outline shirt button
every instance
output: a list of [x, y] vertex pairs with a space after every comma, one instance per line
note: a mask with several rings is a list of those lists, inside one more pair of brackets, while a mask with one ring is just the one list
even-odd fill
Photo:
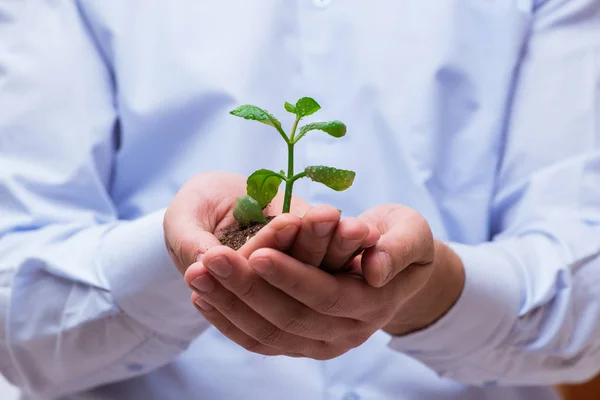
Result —
[[332, 0], [313, 0], [313, 1], [315, 5], [316, 6], [320, 8], [324, 8], [328, 7], [331, 3]]
[[344, 396], [342, 400], [360, 400], [360, 396], [357, 394], [353, 392], [349, 392]]

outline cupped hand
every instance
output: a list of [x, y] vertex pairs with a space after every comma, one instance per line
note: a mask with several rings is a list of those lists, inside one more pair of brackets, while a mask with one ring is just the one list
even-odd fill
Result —
[[381, 235], [374, 246], [366, 250], [362, 256], [354, 259], [352, 269], [356, 274], [342, 273], [332, 274], [315, 267], [319, 259], [327, 259], [331, 243], [318, 251], [294, 253], [294, 248], [301, 240], [309, 214], [328, 210], [311, 209], [303, 222], [290, 215], [282, 215], [271, 222], [275, 231], [281, 226], [298, 225], [300, 233], [281, 246], [290, 248], [290, 254], [271, 248], [254, 249], [248, 256], [224, 247], [215, 247], [207, 252], [199, 263], [194, 264], [186, 274], [186, 282], [194, 289], [193, 300], [200, 313], [227, 337], [250, 351], [267, 355], [283, 355], [324, 359], [336, 357], [361, 344], [378, 330], [394, 327], [406, 332], [424, 326], [440, 316], [455, 300], [462, 287], [460, 270], [454, 273], [456, 284], [442, 296], [422, 303], [432, 305], [428, 310], [420, 306], [412, 307], [415, 298], [442, 292], [438, 286], [432, 291], [429, 284], [434, 273], [434, 261], [437, 245], [425, 220], [414, 211], [401, 206], [391, 205], [374, 208], [357, 219], [369, 226], [376, 226]]
[[[172, 260], [182, 274], [203, 254], [211, 248], [222, 245], [217, 237], [219, 232], [235, 223], [233, 216], [233, 208], [238, 197], [246, 193], [246, 178], [241, 175], [225, 172], [207, 172], [198, 175], [191, 179], [181, 188], [166, 211], [163, 224], [166, 244]], [[297, 216], [288, 220], [290, 226], [278, 222], [248, 242], [243, 251], [248, 255], [254, 250], [265, 247], [283, 250], [288, 250], [279, 244], [280, 237], [291, 234], [295, 236], [301, 223], [298, 216], [304, 216], [311, 206], [299, 198], [293, 198], [293, 205], [290, 216]], [[265, 215], [277, 215], [282, 205], [282, 196], [278, 195], [265, 211]], [[274, 232], [275, 225], [284, 232]]]

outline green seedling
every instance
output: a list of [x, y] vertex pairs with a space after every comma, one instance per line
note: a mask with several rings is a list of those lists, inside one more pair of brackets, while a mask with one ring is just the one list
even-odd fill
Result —
[[336, 191], [343, 191], [349, 188], [354, 182], [355, 172], [324, 166], [308, 166], [301, 172], [294, 174], [294, 147], [307, 133], [318, 130], [326, 133], [335, 138], [342, 138], [346, 133], [346, 125], [340, 121], [320, 122], [309, 123], [299, 128], [299, 124], [302, 119], [317, 112], [321, 107], [313, 98], [305, 97], [297, 101], [295, 105], [286, 102], [284, 106], [285, 110], [295, 115], [295, 120], [289, 135], [284, 130], [281, 124], [275, 117], [265, 110], [253, 105], [243, 105], [230, 112], [232, 115], [249, 120], [257, 121], [275, 128], [287, 145], [288, 155], [287, 173], [282, 170], [278, 172], [261, 168], [247, 178], [247, 194], [238, 198], [235, 205], [233, 213], [236, 222], [241, 226], [248, 226], [255, 223], [267, 223], [263, 211], [271, 202], [276, 195], [282, 182], [285, 182], [285, 192], [282, 212], [287, 214], [290, 210], [294, 183], [299, 179], [307, 177], [315, 182], [319, 182]]

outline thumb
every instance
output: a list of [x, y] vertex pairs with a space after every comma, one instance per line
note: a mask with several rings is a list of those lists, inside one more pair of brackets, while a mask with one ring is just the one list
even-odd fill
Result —
[[366, 250], [361, 259], [364, 279], [373, 287], [382, 287], [392, 280], [396, 275], [412, 264], [425, 264], [431, 262], [433, 258], [434, 240], [428, 224], [420, 214], [409, 208], [397, 205], [378, 207], [369, 212], [365, 213], [364, 218], [380, 228], [381, 236], [376, 245]]
[[185, 218], [185, 214], [167, 209], [163, 223], [165, 235], [165, 242], [172, 260], [176, 265], [179, 271], [184, 274], [188, 267], [195, 262], [198, 258], [212, 247], [220, 245], [220, 242], [214, 234], [209, 230], [209, 226], [189, 219]]
[[235, 174], [221, 173], [206, 173], [199, 175], [188, 182], [175, 197], [165, 214], [163, 225], [166, 245], [173, 261], [182, 273], [210, 248], [221, 244], [215, 233], [234, 222], [231, 211], [237, 197], [244, 191], [245, 185], [244, 178]]

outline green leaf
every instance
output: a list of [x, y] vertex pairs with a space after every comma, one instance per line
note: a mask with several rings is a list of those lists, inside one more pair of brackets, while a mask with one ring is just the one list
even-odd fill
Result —
[[233, 212], [234, 219], [241, 227], [245, 227], [255, 223], [265, 223], [267, 222], [263, 214], [262, 209], [258, 201], [250, 196], [246, 195], [238, 198], [236, 201]]
[[355, 176], [355, 172], [347, 170], [343, 170], [325, 166], [310, 166], [305, 169], [306, 175], [313, 181], [322, 183], [332, 189], [338, 191], [343, 191], [349, 188], [353, 184]]
[[263, 209], [271, 202], [276, 195], [279, 187], [283, 179], [279, 174], [273, 171], [265, 169], [261, 169], [256, 171], [247, 178], [247, 194], [257, 200], [260, 205]]
[[281, 130], [281, 123], [272, 115], [265, 110], [253, 105], [243, 105], [233, 110], [229, 114], [249, 120], [254, 120], [274, 127]]
[[296, 107], [293, 105], [287, 102], [285, 102], [284, 106], [285, 110], [293, 114], [296, 114]]
[[313, 99], [309, 97], [304, 97], [297, 101], [295, 108], [296, 110], [296, 115], [300, 118], [311, 115], [321, 109], [320, 105]]
[[295, 142], [299, 141], [304, 135], [310, 131], [317, 130], [323, 131], [336, 138], [340, 138], [345, 136], [347, 129], [345, 124], [340, 121], [334, 120], [336, 121], [324, 122], [318, 122], [310, 123], [304, 126], [302, 126], [299, 133], [294, 141]]

